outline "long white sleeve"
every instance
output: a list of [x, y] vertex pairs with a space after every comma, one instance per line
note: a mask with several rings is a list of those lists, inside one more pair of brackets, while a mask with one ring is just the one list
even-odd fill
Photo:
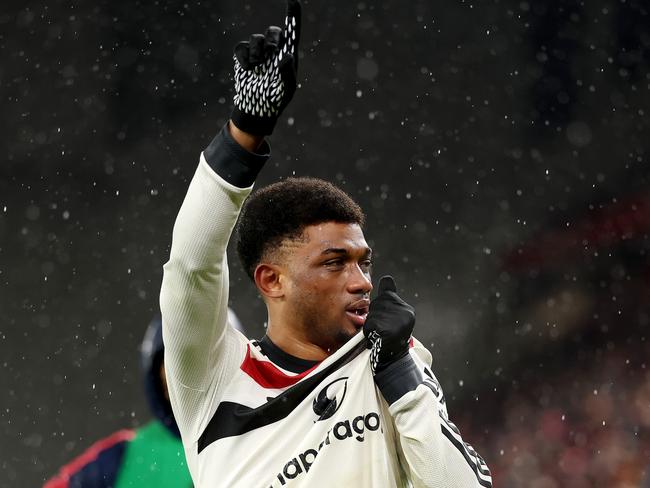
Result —
[[492, 487], [492, 482], [490, 472], [486, 464], [479, 454], [461, 438], [460, 433], [454, 424], [449, 421], [441, 387], [429, 367], [422, 359], [417, 350], [424, 348], [418, 344], [408, 355], [377, 375], [376, 382], [389, 405], [389, 412], [393, 418], [406, 471], [414, 487], [440, 487], [451, 488]]
[[241, 175], [256, 164], [255, 175], [268, 156], [248, 154], [232, 140], [225, 127], [201, 156], [199, 163], [175, 222], [169, 261], [165, 265], [160, 299], [165, 350], [165, 366], [170, 397], [176, 420], [186, 445], [193, 443], [201, 434], [207, 411], [219, 402], [220, 388], [240, 364], [246, 347], [242, 336], [230, 327], [226, 327], [229, 283], [226, 248], [243, 202], [252, 190], [252, 177], [247, 187], [241, 188], [230, 183], [225, 178], [241, 182]]
[[234, 332], [226, 328], [228, 296], [228, 268], [225, 251], [241, 205], [249, 192], [229, 185], [211, 170], [202, 155], [201, 160], [179, 213], [174, 227], [170, 260], [165, 264], [160, 303], [163, 321], [163, 334], [165, 346], [165, 365], [170, 396], [177, 422], [184, 438], [190, 439], [200, 433], [196, 420], [201, 418], [203, 400], [209, 389], [215, 390], [230, 366], [237, 365], [236, 356], [235, 338], [226, 334]]

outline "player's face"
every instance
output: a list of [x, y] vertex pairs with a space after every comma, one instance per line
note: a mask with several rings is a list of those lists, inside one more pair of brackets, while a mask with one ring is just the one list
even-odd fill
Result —
[[325, 350], [334, 351], [350, 339], [362, 328], [368, 313], [369, 297], [372, 286], [370, 277], [371, 265], [371, 251], [359, 225], [330, 222], [306, 227], [303, 238], [286, 256], [286, 264], [288, 283], [286, 298], [288, 313], [293, 314], [292, 321], [309, 342], [318, 346]]

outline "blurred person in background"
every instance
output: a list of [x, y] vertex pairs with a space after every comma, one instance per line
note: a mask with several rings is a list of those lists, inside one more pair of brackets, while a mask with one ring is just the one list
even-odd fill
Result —
[[[169, 400], [163, 358], [162, 324], [160, 316], [156, 316], [148, 326], [140, 349], [141, 363], [145, 393], [154, 418], [137, 429], [122, 429], [96, 442], [82, 454], [60, 469], [58, 473], [44, 484], [44, 488], [98, 488], [149, 487], [163, 488], [192, 487], [191, 477], [188, 470], [177, 424], [174, 418]], [[242, 325], [232, 310], [228, 309], [229, 323], [243, 333]]]

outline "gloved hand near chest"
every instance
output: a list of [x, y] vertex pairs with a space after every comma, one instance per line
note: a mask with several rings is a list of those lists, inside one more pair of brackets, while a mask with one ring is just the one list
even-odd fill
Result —
[[385, 276], [380, 279], [377, 297], [371, 302], [367, 319], [363, 327], [364, 334], [368, 339], [369, 345], [372, 349], [371, 358], [371, 365], [374, 373], [379, 372], [408, 354], [410, 338], [415, 324], [415, 309], [399, 297], [394, 280], [391, 276]]

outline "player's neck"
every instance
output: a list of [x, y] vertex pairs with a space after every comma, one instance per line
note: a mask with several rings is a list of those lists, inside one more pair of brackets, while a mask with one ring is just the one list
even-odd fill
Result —
[[312, 361], [322, 361], [332, 353], [312, 343], [302, 336], [299, 331], [295, 331], [291, 328], [286, 326], [276, 324], [270, 319], [267, 330], [267, 335], [272, 342], [276, 346], [286, 353], [300, 359]]

